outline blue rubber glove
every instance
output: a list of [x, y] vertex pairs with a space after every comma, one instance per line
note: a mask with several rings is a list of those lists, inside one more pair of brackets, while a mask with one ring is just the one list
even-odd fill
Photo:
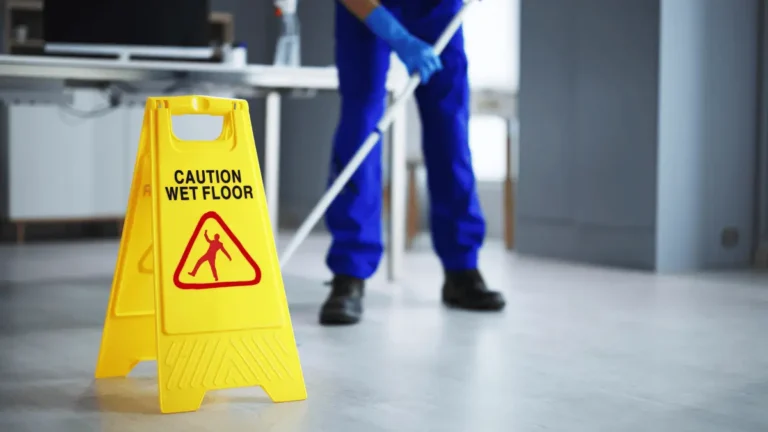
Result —
[[439, 57], [430, 45], [410, 34], [390, 12], [384, 6], [378, 6], [365, 18], [365, 23], [373, 33], [388, 43], [406, 67], [410, 75], [417, 72], [421, 75], [421, 82], [426, 83], [432, 75], [442, 69], [442, 63]]

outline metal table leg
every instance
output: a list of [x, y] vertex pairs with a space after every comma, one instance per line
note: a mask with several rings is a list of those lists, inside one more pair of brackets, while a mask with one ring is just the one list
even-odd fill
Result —
[[406, 224], [406, 206], [407, 196], [406, 192], [407, 162], [407, 122], [406, 109], [401, 109], [392, 125], [391, 133], [390, 168], [390, 206], [389, 239], [387, 251], [388, 265], [388, 281], [395, 281], [401, 274], [403, 257], [405, 250]]
[[268, 93], [266, 97], [265, 140], [265, 172], [264, 182], [265, 192], [269, 215], [273, 232], [276, 236], [279, 229], [278, 221], [279, 213], [279, 181], [280, 159], [280, 138], [281, 116], [281, 97], [278, 92], [274, 91]]

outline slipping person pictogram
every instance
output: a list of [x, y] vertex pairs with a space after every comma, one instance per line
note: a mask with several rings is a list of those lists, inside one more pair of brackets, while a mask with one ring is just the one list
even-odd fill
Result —
[[203, 263], [208, 262], [211, 268], [211, 271], [215, 281], [218, 281], [218, 276], [216, 266], [216, 256], [220, 250], [231, 262], [232, 258], [226, 250], [223, 244], [220, 240], [220, 234], [215, 234], [212, 241], [209, 237], [206, 229], [204, 235], [206, 240], [209, 244], [208, 250], [205, 253], [197, 262], [193, 270], [187, 274], [195, 277], [199, 269]]

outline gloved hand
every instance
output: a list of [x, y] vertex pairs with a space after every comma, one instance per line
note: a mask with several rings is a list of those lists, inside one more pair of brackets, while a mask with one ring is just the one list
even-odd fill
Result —
[[410, 75], [416, 72], [420, 74], [422, 83], [426, 83], [432, 75], [442, 69], [442, 63], [439, 57], [430, 45], [410, 34], [384, 6], [378, 6], [366, 17], [365, 22], [372, 32], [387, 42], [407, 68]]
[[417, 38], [413, 37], [408, 40], [402, 41], [398, 41], [391, 45], [395, 52], [406, 67], [410, 76], [415, 72], [420, 73], [422, 83], [426, 83], [431, 77], [435, 73], [442, 69], [443, 65], [439, 57], [430, 45]]

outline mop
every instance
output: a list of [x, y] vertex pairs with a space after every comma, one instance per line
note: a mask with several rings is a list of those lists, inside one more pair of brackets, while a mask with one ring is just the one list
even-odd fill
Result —
[[[405, 87], [385, 112], [374, 130], [367, 138], [346, 166], [337, 177], [301, 225], [280, 257], [280, 265], [282, 270], [293, 256], [298, 248], [306, 239], [316, 224], [322, 217], [359, 167], [381, 138], [405, 104], [414, 93], [421, 80], [419, 72], [412, 74]], [[443, 51], [461, 25], [468, 9], [477, 0], [467, 0], [447, 26], [436, 42], [433, 48], [438, 55]]]

